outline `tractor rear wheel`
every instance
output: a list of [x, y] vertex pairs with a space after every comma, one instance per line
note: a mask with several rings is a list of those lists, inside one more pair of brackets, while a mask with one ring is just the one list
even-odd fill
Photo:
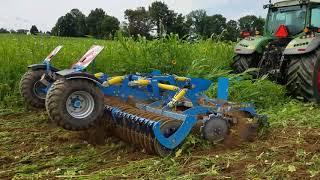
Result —
[[58, 125], [62, 127], [67, 130], [79, 131], [80, 130], [86, 130], [90, 128], [102, 117], [104, 109], [104, 96], [100, 89], [93, 83], [87, 80], [78, 79], [70, 80], [60, 79], [55, 82], [49, 90], [46, 100], [46, 107], [49, 117]]
[[311, 53], [298, 56], [290, 57], [291, 61], [288, 69], [287, 76], [288, 81], [287, 84], [288, 89], [293, 95], [303, 97], [305, 100], [320, 103], [320, 49], [319, 49]]
[[256, 67], [256, 63], [259, 62], [260, 58], [258, 59], [259, 58], [255, 55], [254, 54], [250, 55], [239, 55], [239, 54], [235, 56], [234, 55], [233, 62], [231, 65], [232, 70], [233, 68], [234, 73], [242, 73], [244, 72], [250, 68], [254, 68]]
[[45, 106], [45, 101], [47, 90], [48, 87], [40, 82], [41, 78], [46, 72], [45, 70], [29, 70], [29, 71], [25, 73], [21, 79], [20, 84], [20, 91], [22, 96], [28, 105], [29, 105], [35, 108], [44, 108]]

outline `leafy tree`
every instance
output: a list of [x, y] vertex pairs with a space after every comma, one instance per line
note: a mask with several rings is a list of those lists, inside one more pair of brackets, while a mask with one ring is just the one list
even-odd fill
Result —
[[52, 34], [58, 36], [82, 37], [88, 34], [93, 36], [97, 38], [102, 38], [106, 36], [113, 36], [115, 32], [119, 29], [119, 21], [114, 17], [106, 15], [102, 9], [96, 9], [91, 11], [91, 12], [87, 18], [82, 12], [77, 9], [73, 9], [68, 13], [66, 15], [59, 18], [55, 26], [52, 30]]
[[72, 9], [70, 12], [70, 13], [74, 19], [74, 20], [76, 23], [76, 32], [75, 36], [77, 37], [81, 37], [85, 36], [88, 32], [87, 31], [86, 21], [86, 17], [80, 10], [76, 9]]
[[66, 15], [59, 18], [56, 24], [53, 28], [52, 30], [52, 34], [58, 36], [80, 37], [82, 37], [86, 34], [85, 15], [78, 10], [78, 9], [74, 9], [67, 13]]
[[[120, 25], [119, 30], [118, 30], [120, 36], [125, 37], [129, 37], [130, 35], [128, 27], [129, 26], [127, 22], [123, 21]], [[116, 34], [117, 36], [118, 34], [118, 33]]]
[[71, 13], [67, 13], [64, 18], [64, 22], [63, 23], [65, 24], [62, 24], [66, 27], [65, 30], [67, 36], [77, 36], [77, 23], [75, 18]]
[[10, 33], [7, 29], [1, 28], [0, 29], [0, 33]]
[[63, 36], [64, 34], [63, 30], [64, 26], [62, 25], [64, 20], [63, 21], [64, 16], [63, 16], [59, 18], [55, 25], [52, 29], [51, 31], [52, 35], [59, 36]]
[[111, 39], [110, 37], [114, 37], [116, 32], [116, 31], [120, 29], [119, 24], [120, 26], [120, 23], [118, 19], [112, 16], [107, 16], [103, 19], [102, 24], [101, 26], [103, 30], [103, 36], [106, 37], [110, 38]]
[[249, 16], [245, 16], [239, 19], [239, 24], [241, 32], [242, 31], [252, 31], [256, 30], [261, 32], [262, 33], [264, 28], [265, 20], [263, 18], [254, 16], [255, 15], [247, 15]]
[[210, 16], [206, 16], [204, 20], [205, 24], [204, 26], [203, 33], [202, 35], [206, 37], [211, 37], [213, 35], [221, 35], [224, 30], [226, 27], [226, 18], [224, 17], [220, 14], [215, 14], [217, 15]]
[[182, 38], [187, 35], [189, 34], [191, 24], [187, 24], [189, 23], [186, 21], [185, 15], [184, 17], [182, 14], [176, 14], [173, 16], [169, 16], [169, 17], [173, 18], [168, 21], [167, 33], [169, 34], [171, 33], [178, 34], [180, 38]]
[[150, 32], [152, 30], [152, 26], [153, 26], [148, 12], [144, 7], [140, 7], [135, 10], [127, 9], [125, 12], [125, 17], [129, 22], [128, 28], [129, 32], [129, 34], [135, 36], [140, 35], [149, 38], [151, 37]]
[[86, 23], [89, 31], [89, 34], [97, 38], [111, 37], [115, 37], [114, 36], [117, 30], [119, 30], [119, 25], [120, 23], [118, 19], [112, 16], [107, 15], [103, 9], [98, 8], [96, 9], [91, 11], [89, 15], [86, 19]]
[[206, 25], [205, 23], [207, 15], [206, 11], [204, 10], [195, 10], [191, 12], [187, 15], [187, 24], [191, 24], [191, 33], [203, 35], [204, 34], [204, 30]]
[[164, 2], [156, 1], [149, 6], [149, 12], [151, 20], [156, 24], [157, 35], [159, 36], [163, 35], [164, 31], [165, 31], [168, 24], [168, 19], [170, 22], [170, 17], [172, 20], [174, 15], [175, 16], [174, 12], [169, 10], [168, 6]]
[[226, 26], [226, 30], [224, 34], [222, 35], [224, 35], [224, 39], [226, 40], [233, 41], [237, 41], [237, 37], [238, 38], [240, 33], [238, 25], [238, 22], [233, 20], [231, 20], [227, 22]]
[[38, 28], [34, 25], [33, 25], [30, 30], [30, 33], [34, 35], [36, 35], [38, 32], [39, 34], [39, 32]]
[[186, 23], [185, 17], [181, 14], [176, 13], [172, 10], [169, 10], [168, 6], [164, 2], [154, 1], [149, 8], [149, 14], [153, 24], [155, 24], [157, 33], [157, 36], [160, 37], [166, 34], [168, 34], [172, 33], [177, 34], [181, 37], [182, 37], [189, 33], [189, 28], [187, 24]]
[[52, 30], [53, 35], [62, 36], [72, 37], [77, 35], [76, 22], [75, 18], [69, 13], [66, 14], [66, 15], [59, 18], [58, 21], [55, 26]]
[[86, 19], [86, 23], [89, 31], [89, 34], [95, 37], [102, 38], [104, 33], [103, 34], [102, 23], [103, 22], [106, 15], [105, 11], [104, 10], [100, 8], [96, 8], [95, 10], [92, 10]]

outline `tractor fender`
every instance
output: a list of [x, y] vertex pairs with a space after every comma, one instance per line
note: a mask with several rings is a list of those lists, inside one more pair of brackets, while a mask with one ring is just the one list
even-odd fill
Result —
[[253, 37], [248, 37], [240, 41], [235, 47], [234, 52], [237, 54], [252, 54], [256, 52], [261, 53], [263, 53], [263, 50], [264, 48], [271, 39], [272, 41], [272, 38], [271, 37], [255, 36]]
[[67, 70], [63, 70], [56, 73], [58, 76], [62, 76], [63, 77], [67, 80], [78, 79], [85, 79], [94, 83], [98, 85], [102, 85], [103, 82], [100, 79], [96, 78], [93, 74], [85, 73], [87, 72], [82, 72], [72, 69], [65, 69]]
[[[35, 64], [28, 66], [28, 69], [31, 69], [36, 71], [37, 70], [46, 70], [47, 69], [47, 65], [45, 64]], [[50, 66], [50, 70], [54, 72], [58, 72], [59, 70], [57, 68]]]
[[313, 51], [317, 49], [320, 45], [320, 36], [318, 35], [314, 37], [306, 38], [298, 37], [292, 40], [287, 46], [284, 52], [284, 55], [292, 55], [305, 54]]

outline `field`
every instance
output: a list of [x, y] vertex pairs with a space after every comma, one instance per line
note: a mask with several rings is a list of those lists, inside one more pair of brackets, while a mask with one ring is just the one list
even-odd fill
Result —
[[[96, 179], [108, 177], [116, 178], [185, 179], [255, 179], [301, 179], [320, 178], [320, 107], [314, 104], [300, 101], [289, 96], [286, 92], [285, 87], [278, 85], [264, 78], [252, 80], [248, 74], [231, 75], [229, 67], [233, 54], [233, 43], [218, 42], [210, 40], [193, 43], [184, 42], [173, 36], [161, 40], [147, 41], [142, 38], [137, 41], [121, 37], [114, 41], [106, 41], [90, 39], [0, 35], [0, 170], [0, 179], [14, 178], [18, 179], [33, 178], [79, 178], [85, 179], [92, 178]], [[97, 130], [75, 133], [62, 130], [50, 123], [44, 110], [29, 110], [19, 96], [19, 80], [30, 64], [39, 63], [56, 45], [64, 45], [63, 51], [52, 61], [55, 66], [61, 68], [67, 68], [83, 55], [93, 44], [104, 45], [105, 49], [97, 59], [96, 66], [89, 70], [101, 71], [113, 75], [133, 72], [148, 72], [154, 69], [158, 69], [164, 72], [208, 78], [214, 81], [220, 76], [226, 76], [231, 79], [230, 100], [237, 102], [252, 102], [257, 106], [259, 113], [268, 115], [271, 126], [268, 132], [262, 134], [257, 141], [250, 143], [239, 143], [212, 145], [201, 140], [191, 135], [174, 157], [163, 159], [148, 155], [114, 138], [103, 138], [107, 135]], [[214, 85], [207, 94], [211, 96], [215, 96]]]

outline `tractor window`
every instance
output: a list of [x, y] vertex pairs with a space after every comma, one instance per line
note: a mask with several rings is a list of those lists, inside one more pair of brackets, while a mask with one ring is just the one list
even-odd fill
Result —
[[288, 7], [274, 8], [269, 9], [267, 26], [266, 27], [267, 33], [273, 34], [276, 32], [280, 25], [285, 25], [288, 29], [290, 35], [295, 35], [303, 31], [304, 27], [305, 27], [306, 17], [306, 6], [292, 6]]
[[314, 27], [320, 28], [320, 7], [315, 7], [317, 8], [313, 8], [311, 14], [311, 26]]

